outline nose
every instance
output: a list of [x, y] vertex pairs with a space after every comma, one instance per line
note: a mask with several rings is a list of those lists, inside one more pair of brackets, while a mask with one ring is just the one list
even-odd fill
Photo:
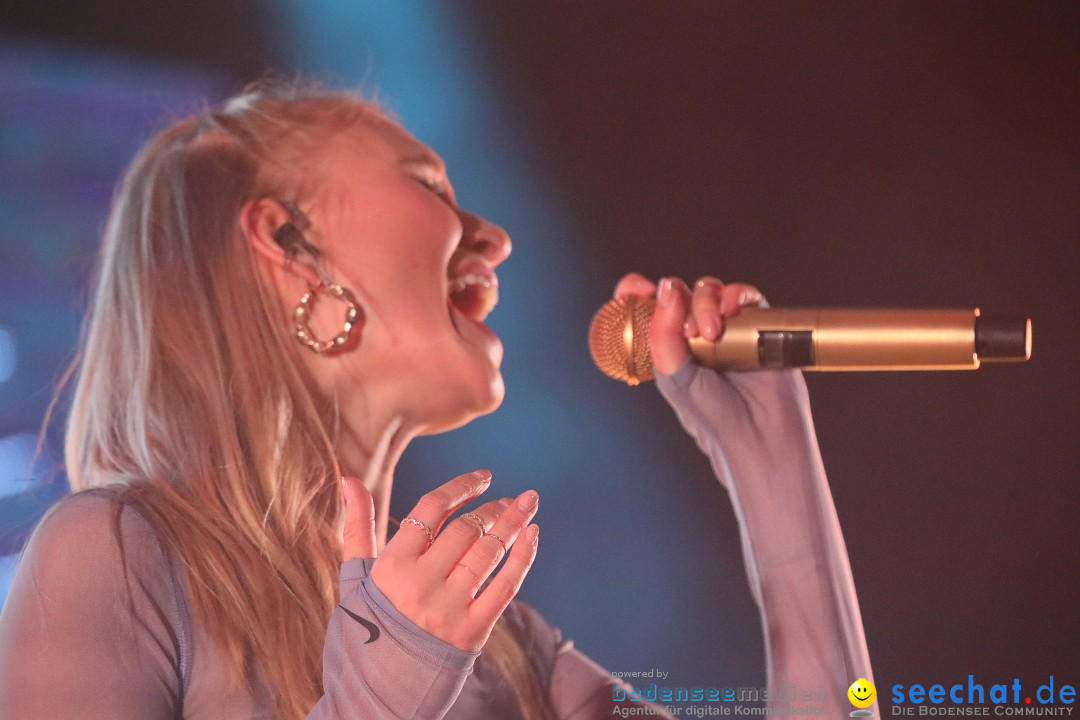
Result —
[[464, 249], [482, 255], [494, 268], [511, 254], [512, 244], [508, 234], [503, 228], [481, 217], [465, 211], [460, 212], [463, 230], [461, 245]]

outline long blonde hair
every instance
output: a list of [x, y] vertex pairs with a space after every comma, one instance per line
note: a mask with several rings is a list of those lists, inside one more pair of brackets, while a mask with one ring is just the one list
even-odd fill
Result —
[[[321, 695], [321, 655], [327, 620], [336, 603], [340, 545], [335, 529], [342, 512], [334, 444], [335, 408], [316, 393], [301, 368], [299, 345], [291, 339], [282, 302], [259, 276], [253, 251], [239, 229], [242, 205], [260, 197], [302, 199], [312, 190], [303, 183], [306, 165], [329, 135], [384, 116], [374, 104], [349, 94], [319, 90], [297, 84], [265, 83], [250, 88], [220, 109], [180, 121], [153, 138], [138, 155], [118, 189], [102, 245], [95, 293], [87, 320], [65, 446], [66, 467], [73, 490], [109, 486], [116, 500], [136, 506], [175, 552], [186, 575], [196, 621], [221, 646], [234, 688], [263, 686], [272, 698], [274, 718], [302, 718]], [[500, 622], [484, 650], [502, 669], [527, 719], [552, 716], [535, 670], [511, 632]]]

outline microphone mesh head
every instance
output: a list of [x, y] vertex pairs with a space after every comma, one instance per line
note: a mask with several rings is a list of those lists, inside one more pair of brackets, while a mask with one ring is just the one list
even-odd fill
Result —
[[648, 345], [648, 332], [656, 302], [650, 298], [631, 297], [609, 301], [595, 315], [590, 325], [589, 336], [590, 351], [597, 366], [608, 376], [632, 386], [653, 379], [653, 367]]

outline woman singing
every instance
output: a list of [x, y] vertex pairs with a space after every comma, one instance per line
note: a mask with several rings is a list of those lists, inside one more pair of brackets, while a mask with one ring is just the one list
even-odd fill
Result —
[[[234, 98], [221, 109], [178, 122], [148, 142], [121, 183], [106, 230], [67, 429], [66, 464], [73, 492], [49, 512], [28, 543], [0, 622], [0, 708], [9, 720], [266, 718], [589, 719], [607, 717], [632, 704], [621, 687], [532, 610], [514, 600], [539, 548], [536, 491], [499, 499], [489, 471], [464, 474], [428, 492], [388, 538], [394, 466], [412, 437], [451, 429], [494, 410], [503, 399], [500, 340], [482, 322], [498, 301], [496, 269], [511, 251], [503, 229], [458, 207], [442, 161], [371, 103], [350, 95], [292, 85], [262, 84]], [[716, 338], [740, 306], [763, 302], [756, 288], [704, 278], [694, 284], [628, 275], [615, 294], [658, 296], [650, 341], [660, 389], [707, 455], [736, 507], [752, 591], [764, 616], [770, 686], [822, 689], [816, 700], [843, 713], [847, 685], [870, 672], [846, 554], [823, 472], [801, 376], [794, 371], [720, 375], [688, 363], [687, 337]], [[660, 707], [636, 708], [669, 717]]]

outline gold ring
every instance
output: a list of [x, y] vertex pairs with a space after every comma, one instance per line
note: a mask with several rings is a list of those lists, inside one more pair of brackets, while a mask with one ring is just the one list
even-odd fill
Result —
[[486, 524], [484, 520], [477, 513], [473, 512], [469, 512], [460, 516], [461, 520], [467, 518], [476, 522], [480, 529], [482, 533], [486, 533]]
[[489, 537], [494, 539], [499, 542], [503, 549], [505, 555], [508, 551], [508, 549], [505, 540], [500, 536], [496, 534], [492, 533], [485, 533], [484, 538]]

